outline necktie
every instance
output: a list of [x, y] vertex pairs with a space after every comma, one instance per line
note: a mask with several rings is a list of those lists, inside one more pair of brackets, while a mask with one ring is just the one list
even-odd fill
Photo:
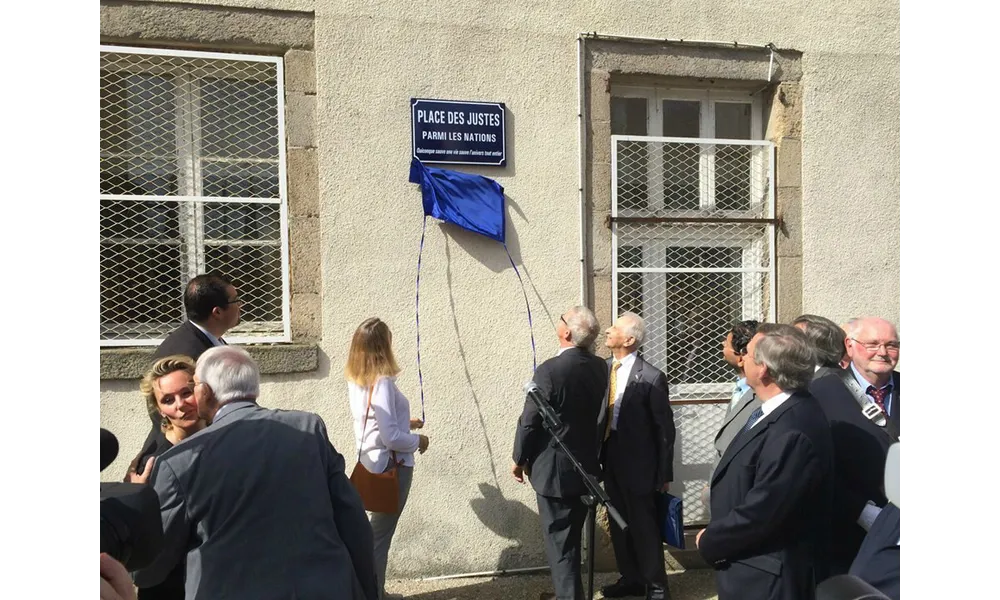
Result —
[[752, 428], [755, 423], [762, 417], [763, 413], [762, 409], [763, 408], [759, 407], [753, 411], [747, 421], [742, 431], [747, 431]]
[[610, 435], [612, 422], [614, 415], [614, 408], [617, 385], [617, 372], [621, 365], [621, 363], [617, 361], [613, 361], [610, 374], [608, 398], [608, 411], [606, 429], [604, 439], [606, 440]]
[[883, 412], [888, 416], [888, 412], [885, 407], [884, 401], [888, 392], [886, 388], [879, 389], [869, 385], [865, 393], [872, 397], [874, 401]]

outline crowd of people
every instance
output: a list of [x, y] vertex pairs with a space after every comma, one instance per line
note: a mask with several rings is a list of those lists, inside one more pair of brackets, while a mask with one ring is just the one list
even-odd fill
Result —
[[[139, 387], [153, 427], [128, 468], [124, 480], [153, 486], [160, 499], [164, 539], [162, 551], [153, 564], [131, 574], [140, 599], [297, 597], [383, 600], [389, 548], [413, 481], [415, 454], [427, 451], [430, 442], [394, 380], [399, 373], [389, 327], [378, 318], [367, 319], [355, 330], [344, 371], [354, 427], [358, 465], [375, 474], [396, 470], [399, 496], [395, 512], [367, 512], [346, 471], [345, 459], [331, 444], [323, 420], [313, 413], [260, 407], [260, 368], [245, 350], [226, 344], [223, 336], [239, 322], [241, 302], [235, 287], [220, 275], [200, 275], [187, 284], [184, 296], [188, 320], [161, 344]], [[695, 536], [698, 551], [715, 570], [719, 599], [808, 600], [826, 577], [851, 573], [898, 600], [899, 512], [885, 497], [883, 471], [889, 446], [898, 441], [900, 421], [899, 337], [892, 323], [878, 318], [853, 319], [842, 326], [816, 315], [803, 315], [790, 324], [736, 322], [722, 341], [722, 355], [739, 376], [715, 441], [716, 463], [703, 497], [711, 522]], [[639, 314], [623, 313], [605, 332], [606, 360], [593, 352], [600, 328], [592, 311], [578, 305], [561, 314], [556, 329], [559, 351], [537, 367], [532, 380], [559, 420], [556, 431], [548, 431], [534, 402], [527, 398], [514, 432], [511, 475], [534, 489], [554, 592], [543, 597], [578, 600], [584, 597], [581, 574], [581, 536], [588, 508], [583, 501], [588, 485], [552, 435], [556, 435], [589, 475], [600, 481], [628, 528], [609, 522], [619, 579], [602, 590], [604, 597], [670, 598], [656, 501], [673, 483], [675, 427], [666, 374], [641, 356], [647, 326]], [[123, 581], [121, 565], [102, 555], [102, 600], [136, 597]]]

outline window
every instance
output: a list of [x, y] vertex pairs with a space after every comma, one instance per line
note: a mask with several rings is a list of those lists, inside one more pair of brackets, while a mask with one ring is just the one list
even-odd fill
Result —
[[241, 323], [226, 336], [231, 342], [289, 341], [288, 255], [282, 72], [281, 58], [214, 53], [171, 51], [101, 46], [101, 160], [100, 165], [101, 345], [154, 345], [184, 320], [183, 287], [191, 277], [204, 272], [219, 272], [235, 283], [243, 302]]
[[613, 289], [615, 314], [629, 309], [645, 317], [649, 334], [643, 350], [647, 358], [667, 373], [672, 399], [728, 398], [735, 375], [721, 357], [721, 341], [735, 320], [773, 318], [773, 225], [766, 220], [774, 217], [773, 145], [763, 140], [760, 100], [745, 93], [624, 87], [612, 87], [611, 110], [612, 143]]

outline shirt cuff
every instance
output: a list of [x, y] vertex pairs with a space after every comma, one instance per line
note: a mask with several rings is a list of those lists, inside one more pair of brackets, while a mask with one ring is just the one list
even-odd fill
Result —
[[879, 515], [882, 509], [877, 506], [872, 502], [868, 501], [861, 513], [857, 521], [858, 524], [867, 531], [869, 531], [872, 525]]

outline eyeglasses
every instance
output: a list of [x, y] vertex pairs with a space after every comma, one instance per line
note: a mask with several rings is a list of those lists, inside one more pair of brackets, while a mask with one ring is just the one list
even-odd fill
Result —
[[568, 324], [564, 317], [565, 316], [560, 315], [560, 319], [564, 324], [568, 326]]
[[865, 349], [872, 352], [877, 351], [880, 347], [884, 347], [887, 352], [898, 352], [900, 349], [900, 343], [897, 341], [891, 341], [882, 343], [878, 342], [864, 342], [852, 337], [850, 339], [857, 343], [862, 345]]

